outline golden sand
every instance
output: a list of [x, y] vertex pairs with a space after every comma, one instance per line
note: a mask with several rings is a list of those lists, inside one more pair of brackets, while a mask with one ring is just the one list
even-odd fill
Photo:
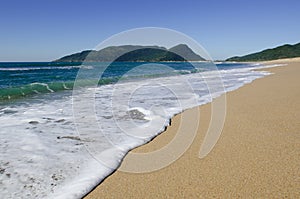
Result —
[[[147, 144], [137, 148], [131, 151], [136, 153], [156, 150], [166, 145], [175, 135], [180, 127], [183, 116], [193, 121], [196, 113], [200, 113], [199, 127], [197, 131], [197, 135], [191, 147], [179, 159], [169, 166], [154, 172], [140, 174], [126, 173], [118, 170], [110, 176], [85, 198], [211, 198], [300, 198], [300, 58], [296, 59], [275, 61], [269, 63], [287, 63], [289, 65], [266, 69], [274, 74], [255, 81], [235, 91], [227, 93], [227, 113], [224, 127], [220, 138], [211, 152], [203, 159], [199, 159], [199, 150], [202, 143], [210, 121], [210, 104], [188, 110], [172, 118], [172, 125], [163, 133]], [[196, 130], [188, 125], [184, 125], [183, 130], [188, 131]], [[124, 162], [129, 161], [126, 156]]]

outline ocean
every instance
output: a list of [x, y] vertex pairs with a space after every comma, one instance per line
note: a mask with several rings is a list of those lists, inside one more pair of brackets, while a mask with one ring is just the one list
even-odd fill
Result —
[[127, 62], [105, 63], [70, 63], [34, 62], [32, 63], [0, 63], [0, 169], [0, 192], [2, 198], [81, 198], [117, 168], [128, 151], [133, 148], [146, 143], [162, 132], [170, 123], [170, 119], [175, 115], [189, 108], [208, 103], [217, 97], [224, 93], [235, 90], [246, 84], [270, 74], [270, 72], [252, 70], [266, 67], [260, 64], [220, 63], [216, 64], [200, 62], [131, 63]]

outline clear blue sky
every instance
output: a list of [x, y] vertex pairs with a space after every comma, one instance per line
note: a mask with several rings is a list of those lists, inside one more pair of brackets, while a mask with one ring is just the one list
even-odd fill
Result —
[[174, 29], [190, 36], [200, 43], [209, 53], [213, 59], [222, 59], [232, 56], [245, 54], [287, 43], [295, 43], [300, 42], [300, 0], [294, 0], [227, 0], [181, 0], [121, 0], [83, 0], [79, 1], [73, 0], [1, 0], [0, 13], [0, 61], [50, 61], [67, 54], [93, 48], [102, 41], [112, 35], [129, 29], [141, 27], [161, 27]]

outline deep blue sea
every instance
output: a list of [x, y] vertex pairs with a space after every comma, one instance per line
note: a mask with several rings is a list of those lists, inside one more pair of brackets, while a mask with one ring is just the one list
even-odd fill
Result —
[[[79, 69], [84, 70], [86, 75], [85, 80], [93, 79], [98, 80], [98, 84], [108, 84], [117, 82], [120, 78], [124, 79], [145, 78], [150, 78], [185, 74], [201, 72], [209, 70], [224, 70], [240, 67], [248, 67], [250, 64], [238, 64], [228, 63], [216, 64], [217, 68], [212, 64], [202, 63], [176, 62], [155, 63], [123, 62], [116, 62], [111, 64], [105, 63], [85, 63], [81, 65], [80, 63], [66, 63], [44, 62], [11, 62], [5, 63], [3, 61], [0, 65], [0, 100], [6, 100], [20, 98], [42, 93], [55, 92], [65, 90], [69, 90], [73, 88], [74, 80], [76, 79]], [[144, 67], [140, 70], [136, 70], [132, 73], [128, 74], [129, 71], [136, 68], [141, 65], [149, 65], [148, 67]], [[95, 72], [105, 67], [106, 68], [101, 74], [101, 76], [95, 76]], [[160, 63], [168, 67], [157, 67]]]

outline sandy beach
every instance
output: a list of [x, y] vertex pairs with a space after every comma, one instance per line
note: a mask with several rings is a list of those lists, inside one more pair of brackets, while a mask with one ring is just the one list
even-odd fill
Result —
[[[193, 121], [196, 112], [200, 113], [199, 126], [197, 130], [197, 135], [189, 149], [179, 159], [169, 166], [154, 172], [140, 174], [128, 173], [117, 171], [107, 178], [85, 198], [89, 199], [104, 198], [300, 198], [300, 102], [300, 58], [275, 61], [268, 63], [287, 63], [288, 65], [265, 69], [273, 74], [257, 80], [234, 91], [226, 94], [227, 102], [227, 112], [224, 127], [220, 138], [211, 152], [203, 159], [199, 159], [199, 151], [211, 118], [211, 103], [188, 110], [174, 117], [171, 124], [166, 131], [147, 144], [137, 148], [130, 152], [141, 153], [156, 150], [166, 145], [178, 132], [183, 115]], [[183, 128], [186, 132], [194, 129], [188, 125]], [[123, 162], [129, 161], [126, 156]]]

